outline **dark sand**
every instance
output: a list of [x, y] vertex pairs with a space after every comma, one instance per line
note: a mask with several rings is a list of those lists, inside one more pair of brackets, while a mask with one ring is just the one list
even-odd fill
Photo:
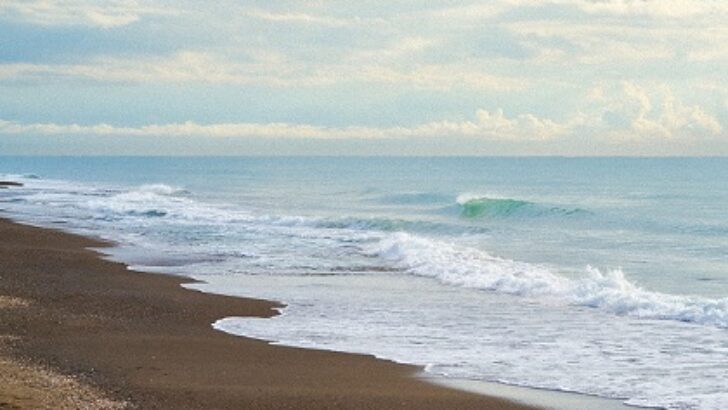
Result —
[[368, 356], [272, 346], [264, 342], [225, 334], [211, 329], [211, 322], [226, 316], [271, 317], [274, 313], [275, 302], [211, 295], [184, 289], [178, 285], [189, 280], [165, 275], [129, 272], [123, 264], [102, 260], [97, 253], [86, 248], [103, 246], [101, 242], [52, 230], [27, 226], [0, 219], [0, 408], [106, 408], [122, 406], [141, 408], [321, 409], [330, 408], [380, 409], [386, 408], [437, 409], [519, 409], [525, 407], [502, 400], [438, 387], [413, 377], [420, 369], [376, 359]]

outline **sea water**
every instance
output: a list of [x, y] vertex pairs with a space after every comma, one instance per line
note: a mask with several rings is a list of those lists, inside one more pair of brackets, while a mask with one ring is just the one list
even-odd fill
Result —
[[0, 178], [23, 182], [23, 187], [0, 190], [0, 208], [14, 219], [115, 240], [120, 245], [109, 252], [135, 269], [192, 276], [205, 282], [188, 286], [208, 292], [281, 300], [287, 306], [273, 319], [222, 318], [212, 325], [219, 330], [287, 345], [365, 353], [402, 362], [422, 365], [433, 375], [581, 393], [622, 400], [631, 405], [710, 409], [728, 409], [728, 158], [341, 158], [323, 157], [260, 158], [45, 157], [0, 157]]

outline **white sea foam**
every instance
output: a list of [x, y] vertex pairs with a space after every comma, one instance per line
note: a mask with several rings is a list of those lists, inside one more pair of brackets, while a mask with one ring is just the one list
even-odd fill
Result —
[[643, 289], [628, 280], [620, 269], [604, 272], [588, 266], [582, 278], [573, 279], [562, 276], [545, 267], [491, 256], [480, 250], [442, 241], [438, 241], [403, 233], [395, 233], [384, 239], [368, 251], [372, 254], [380, 256], [394, 263], [405, 271], [419, 276], [432, 277], [443, 283], [535, 298], [543, 298], [550, 302], [556, 302], [596, 308], [618, 315], [627, 315], [641, 318], [675, 320], [728, 328], [728, 298], [713, 299], [664, 294]]
[[672, 409], [725, 409], [728, 404], [728, 392], [725, 388], [728, 354], [724, 329], [673, 321], [645, 320], [630, 316], [616, 317], [599, 310], [554, 304], [526, 303], [520, 297], [453, 286], [443, 286], [423, 278], [389, 275], [303, 277], [299, 276], [204, 276], [197, 277], [209, 283], [188, 286], [205, 291], [244, 296], [252, 296], [284, 301], [288, 305], [283, 314], [271, 319], [227, 318], [217, 321], [213, 327], [230, 333], [268, 340], [285, 345], [372, 354], [386, 359], [426, 366], [428, 372], [449, 377], [485, 380], [546, 389], [578, 392], [618, 399], [633, 405], [664, 407]]
[[170, 196], [173, 195], [187, 194], [190, 192], [183, 188], [179, 187], [172, 186], [164, 184], [159, 183], [157, 184], [148, 184], [142, 185], [138, 188], [131, 192], [146, 193], [150, 193], [158, 195]]

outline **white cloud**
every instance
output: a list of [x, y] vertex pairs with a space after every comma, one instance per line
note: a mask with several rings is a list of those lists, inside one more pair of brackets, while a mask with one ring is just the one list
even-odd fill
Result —
[[631, 15], [676, 18], [691, 17], [705, 15], [711, 15], [728, 12], [728, 4], [720, 0], [553, 0], [554, 3], [571, 4], [589, 13], [604, 13], [620, 15]]
[[714, 61], [728, 61], [728, 35], [724, 35], [722, 36], [714, 32], [710, 41], [702, 44], [697, 44], [688, 51], [688, 55], [687, 57], [691, 62], [702, 63]]
[[[441, 9], [435, 12], [429, 11], [419, 18], [432, 24], [447, 24], [447, 33], [458, 32], [457, 41], [471, 41], [475, 38], [486, 43], [491, 39], [477, 37], [477, 33], [495, 27], [505, 30], [513, 37], [514, 47], [525, 46], [533, 53], [526, 59], [535, 66], [544, 62], [572, 67], [578, 64], [637, 64], [653, 60], [674, 61], [684, 55], [695, 61], [716, 61], [727, 57], [728, 32], [725, 22], [728, 17], [728, 2], [713, 0], [502, 0]], [[620, 67], [624, 71], [633, 67]], [[560, 43], [549, 42], [558, 39]]]
[[373, 47], [369, 48], [350, 51], [346, 57], [347, 62], [362, 65], [371, 65], [372, 63], [389, 62], [395, 62], [401, 59], [411, 59], [421, 53], [441, 44], [438, 41], [432, 38], [413, 36], [399, 39], [384, 46]]
[[87, 0], [3, 0], [0, 4], [0, 14], [7, 18], [14, 18], [41, 25], [82, 25], [109, 28], [126, 25], [138, 21], [143, 15], [164, 14], [171, 14], [170, 10], [144, 5], [134, 0], [107, 0], [103, 1]]
[[273, 54], [259, 55], [260, 59], [243, 62], [232, 62], [210, 53], [202, 52], [183, 51], [172, 56], [158, 57], [127, 58], [105, 57], [97, 58], [83, 64], [36, 64], [20, 63], [0, 64], [0, 80], [9, 81], [41, 81], [46, 82], [51, 79], [77, 79], [104, 82], [135, 83], [180, 83], [195, 82], [200, 83], [241, 85], [258, 84], [278, 86], [304, 86], [325, 84], [331, 82], [330, 78], [305, 71], [302, 67]]
[[490, 18], [509, 10], [520, 7], [540, 7], [559, 6], [576, 9], [591, 14], [630, 16], [643, 16], [659, 18], [677, 18], [703, 16], [728, 13], [728, 4], [720, 0], [497, 0], [464, 6], [456, 6], [435, 11], [427, 14], [448, 19], [456, 18], [469, 20], [476, 19]]
[[457, 19], [459, 23], [465, 21], [474, 21], [492, 18], [516, 5], [528, 3], [528, 1], [491, 1], [487, 2], [478, 3], [461, 6], [461, 5], [431, 10], [422, 13], [424, 18], [433, 18], [439, 20], [452, 22]]
[[462, 89], [485, 91], [508, 91], [523, 90], [530, 85], [530, 80], [491, 74], [483, 70], [479, 70], [475, 67], [451, 64], [445, 64], [439, 65], [431, 64], [416, 66], [412, 68], [395, 68], [384, 66], [363, 66], [359, 68], [358, 76], [365, 80], [375, 82], [402, 86], [406, 85], [418, 88], [442, 91], [448, 91]]
[[723, 128], [717, 119], [698, 106], [685, 104], [676, 98], [668, 86], [659, 86], [650, 90], [631, 82], [625, 82], [617, 87], [597, 87], [589, 92], [584, 110], [561, 122], [531, 114], [508, 116], [500, 109], [493, 111], [483, 109], [477, 110], [473, 119], [456, 121], [450, 120], [428, 122], [413, 126], [371, 127], [358, 126], [328, 127], [309, 124], [275, 123], [229, 123], [203, 124], [192, 122], [147, 125], [138, 127], [118, 127], [107, 124], [85, 125], [72, 124], [66, 125], [50, 123], [25, 124], [0, 119], [0, 134], [132, 136], [264, 137], [330, 139], [365, 139], [446, 137], [469, 137], [497, 141], [538, 142], [589, 138], [595, 141], [618, 144], [638, 141], [642, 142], [676, 140], [692, 141], [700, 139], [704, 140], [723, 136]]
[[364, 19], [357, 17], [346, 18], [298, 12], [292, 12], [276, 13], [263, 10], [252, 10], [245, 13], [247, 16], [275, 23], [294, 24], [301, 24], [317, 26], [339, 27], [347, 27], [356, 25], [381, 23], [383, 20], [373, 19]]
[[513, 139], [549, 139], [558, 135], [564, 134], [568, 128], [549, 119], [542, 119], [530, 114], [522, 114], [510, 119], [505, 117], [502, 110], [491, 113], [485, 110], [479, 110], [477, 113], [478, 124], [482, 131], [494, 136], [503, 135]]
[[0, 120], [0, 134], [63, 135], [136, 136], [192, 136], [215, 137], [285, 137], [289, 138], [358, 139], [403, 138], [463, 136], [500, 140], [541, 140], [551, 138], [564, 131], [563, 127], [549, 120], [540, 119], [532, 115], [520, 115], [514, 118], [507, 118], [500, 109], [492, 113], [485, 110], [478, 110], [474, 120], [460, 121], [437, 121], [409, 127], [327, 127], [305, 124], [271, 123], [234, 123], [202, 124], [190, 122], [134, 127], [118, 127], [107, 124], [86, 125], [45, 123], [25, 124], [12, 121]]
[[[703, 22], [689, 20], [666, 24], [637, 26], [621, 19], [611, 20], [607, 22], [587, 21], [566, 23], [549, 21], [529, 22], [520, 21], [504, 24], [511, 31], [526, 39], [527, 43], [549, 57], [548, 53], [552, 51], [548, 45], [540, 45], [538, 39], [559, 39], [570, 46], [567, 50], [554, 54], [555, 58], [545, 58], [537, 54], [535, 59], [570, 67], [574, 67], [580, 64], [603, 65], [613, 65], [615, 70], [625, 72], [629, 69], [636, 69], [645, 74], [651, 74], [635, 67], [636, 64], [659, 60], [667, 64], [679, 64], [683, 55], [688, 60], [725, 62], [728, 57], [728, 29], [720, 23]], [[697, 66], [690, 71], [697, 71]]]
[[597, 134], [616, 141], [642, 139], [704, 139], [722, 135], [723, 128], [716, 118], [697, 105], [688, 105], [678, 100], [668, 86], [663, 85], [648, 89], [631, 82], [625, 82], [619, 87], [613, 87], [606, 90], [601, 86], [590, 92], [591, 108], [589, 113], [581, 118], [576, 126], [595, 129]]
[[[0, 62], [0, 90], [12, 111], [25, 110], [39, 118], [57, 110], [54, 102], [89, 85], [107, 85], [111, 97], [94, 99], [104, 113], [113, 110], [127, 84], [155, 85], [162, 92], [184, 86], [191, 99], [204, 92], [216, 95], [225, 87], [255, 99], [269, 97], [293, 118], [321, 118], [332, 123], [359, 116], [372, 127], [328, 127], [292, 123], [164, 124], [140, 127], [2, 123], [2, 133], [137, 135], [286, 136], [306, 138], [402, 138], [426, 136], [463, 136], [536, 142], [575, 138], [623, 143], [634, 141], [684, 141], [725, 136], [728, 123], [728, 92], [723, 72], [728, 71], [728, 2], [715, 0], [538, 0], [448, 1], [449, 7], [426, 2], [377, 2], [376, 7], [358, 2], [293, 2], [270, 4], [259, 2], [170, 2], [166, 0], [0, 0], [0, 21], [21, 21], [41, 25], [110, 28], [127, 25], [151, 15], [177, 13], [180, 19], [160, 19], [125, 30], [110, 31], [73, 45], [68, 38], [48, 39], [44, 27], [24, 27], [16, 32], [34, 33]], [[249, 108], [218, 97], [223, 112], [248, 119]], [[372, 107], [390, 97], [407, 108], [378, 113]], [[173, 101], [162, 111], [177, 115], [197, 101]], [[454, 108], [475, 111], [477, 107], [490, 107], [470, 117], [448, 117]], [[515, 110], [504, 113], [498, 107], [540, 107], [539, 116]], [[104, 115], [92, 108], [68, 121], [84, 121]], [[579, 104], [584, 90], [600, 83], [611, 84], [594, 89], [587, 104]], [[146, 117], [155, 116], [155, 105], [139, 100]], [[404, 123], [420, 125], [379, 128], [380, 124]], [[635, 83], [613, 84], [624, 79], [634, 79]], [[199, 121], [214, 121], [213, 113]], [[185, 30], [178, 41], [173, 34]], [[144, 38], [138, 53], [134, 47]], [[301, 104], [311, 98], [314, 104]]]
[[[103, 57], [81, 64], [42, 64], [16, 63], [0, 64], [0, 81], [13, 82], [37, 81], [46, 83], [53, 79], [76, 79], [103, 82], [134, 83], [190, 83], [244, 85], [264, 85], [276, 87], [313, 87], [355, 82], [373, 83], [445, 91], [456, 89], [468, 89], [506, 91], [525, 89], [529, 83], [525, 80], [496, 75], [464, 65], [417, 65], [411, 68], [393, 66], [374, 61], [367, 62], [358, 57], [335, 64], [321, 64], [298, 62], [283, 55], [270, 52], [251, 53], [255, 59], [249, 61], [235, 62], [209, 52], [183, 51], [169, 57], [121, 58]], [[407, 50], [425, 46], [413, 40]]]

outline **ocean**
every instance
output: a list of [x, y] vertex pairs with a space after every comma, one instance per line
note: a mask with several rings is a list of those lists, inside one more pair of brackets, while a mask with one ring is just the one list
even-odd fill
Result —
[[103, 251], [139, 270], [184, 275], [203, 281], [188, 287], [207, 292], [279, 300], [287, 305], [275, 319], [223, 318], [211, 325], [219, 330], [285, 345], [372, 354], [382, 358], [420, 365], [431, 375], [585, 394], [618, 400], [631, 405], [686, 409], [728, 409], [728, 158], [502, 158], [448, 157], [426, 158], [384, 157], [0, 157], [0, 179], [22, 182], [25, 186], [0, 190], [0, 210], [16, 220], [112, 240], [119, 246]]

